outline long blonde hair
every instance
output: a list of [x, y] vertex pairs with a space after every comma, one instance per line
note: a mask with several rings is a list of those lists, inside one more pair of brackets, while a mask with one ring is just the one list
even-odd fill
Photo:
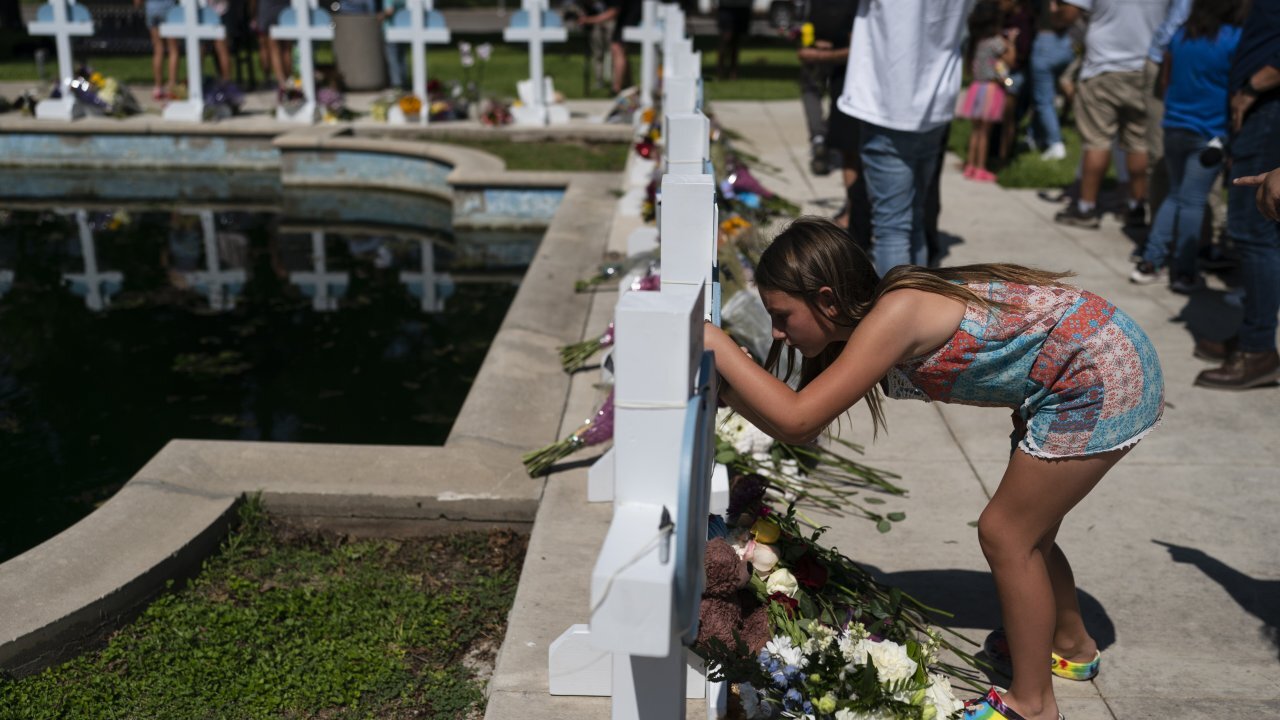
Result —
[[[1004, 282], [1042, 286], [1059, 284], [1073, 273], [1053, 272], [1009, 264], [980, 264], [934, 269], [909, 265], [896, 266], [881, 279], [868, 255], [842, 230], [826, 218], [799, 217], [785, 228], [762, 254], [755, 270], [755, 282], [761, 291], [779, 291], [800, 297], [816, 310], [819, 290], [828, 286], [833, 293], [838, 314], [833, 322], [844, 327], [855, 328], [885, 293], [901, 289], [917, 289], [988, 307], [1004, 307], [1004, 304], [979, 295], [967, 287], [968, 283]], [[803, 388], [831, 364], [844, 348], [844, 342], [830, 344], [815, 358], [804, 358], [800, 365], [799, 388]], [[874, 433], [886, 427], [882, 406], [883, 394], [875, 387], [864, 397], [872, 416]], [[785, 344], [775, 339], [766, 361], [766, 368], [773, 371], [778, 367]], [[795, 365], [795, 351], [787, 348], [788, 380]]]

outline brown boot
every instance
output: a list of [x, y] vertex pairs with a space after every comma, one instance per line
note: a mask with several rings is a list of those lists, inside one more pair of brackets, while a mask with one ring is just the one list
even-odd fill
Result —
[[1236, 350], [1229, 353], [1226, 361], [1221, 367], [1203, 371], [1196, 378], [1194, 385], [1213, 389], [1232, 390], [1244, 390], [1275, 382], [1280, 376], [1280, 357], [1275, 350], [1259, 352], [1247, 352]]
[[1216, 341], [1205, 339], [1196, 339], [1193, 354], [1198, 359], [1220, 363], [1225, 361], [1230, 353], [1236, 349], [1237, 337], [1233, 336], [1221, 341]]

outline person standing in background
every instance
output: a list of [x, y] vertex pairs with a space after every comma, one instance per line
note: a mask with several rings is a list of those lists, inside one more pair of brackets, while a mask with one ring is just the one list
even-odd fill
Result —
[[[799, 49], [801, 98], [810, 139], [811, 169], [816, 176], [830, 173], [829, 160], [832, 149], [838, 149], [844, 154], [856, 154], [856, 148], [845, 148], [829, 134], [829, 123], [837, 111], [836, 102], [843, 88], [855, 7], [855, 0], [810, 0], [806, 5], [806, 17], [801, 29], [801, 45]], [[830, 111], [824, 116], [823, 109], [824, 96], [830, 96]]]
[[1090, 14], [1084, 42], [1085, 53], [1075, 98], [1075, 115], [1084, 148], [1079, 198], [1053, 218], [1060, 224], [1095, 229], [1100, 226], [1100, 212], [1097, 205], [1103, 177], [1110, 160], [1112, 146], [1117, 140], [1121, 150], [1125, 151], [1129, 178], [1128, 209], [1125, 219], [1125, 227], [1140, 227], [1146, 224], [1147, 123], [1144, 69], [1147, 53], [1157, 28], [1168, 14], [1169, 0], [1070, 0], [1058, 6], [1056, 22], [1068, 26], [1085, 13]]
[[1039, 147], [1044, 148], [1040, 159], [1048, 161], [1066, 159], [1066, 151], [1055, 101], [1058, 87], [1058, 79], [1075, 58], [1074, 42], [1069, 31], [1070, 23], [1063, 23], [1057, 13], [1058, 3], [1054, 0], [1049, 0], [1037, 15], [1037, 32], [1031, 48], [1030, 65], [1033, 104], [1039, 133], [1035, 136]]
[[1144, 67], [1144, 83], [1146, 90], [1147, 137], [1148, 159], [1148, 203], [1152, 217], [1155, 217], [1169, 190], [1169, 175], [1164, 163], [1164, 139], [1163, 127], [1164, 107], [1161, 68], [1174, 33], [1186, 22], [1191, 9], [1191, 0], [1172, 0], [1165, 20], [1157, 29], [1152, 41]]
[[717, 53], [717, 75], [720, 80], [736, 80], [738, 76], [739, 55], [742, 42], [749, 34], [752, 10], [752, 0], [719, 0], [717, 12], [717, 27], [719, 34], [719, 45]]
[[1196, 342], [1197, 357], [1224, 361], [1220, 367], [1200, 372], [1194, 383], [1200, 387], [1227, 390], [1244, 390], [1280, 381], [1280, 357], [1277, 353], [1276, 335], [1280, 305], [1280, 224], [1260, 211], [1253, 186], [1235, 181], [1258, 176], [1280, 166], [1280, 0], [1253, 0], [1230, 71], [1230, 126], [1233, 133], [1229, 145], [1231, 159], [1229, 195], [1228, 230], [1239, 255], [1244, 314], [1237, 337], [1225, 343]]
[[860, 0], [851, 43], [844, 87], [837, 106], [844, 113], [860, 121], [860, 153], [872, 209], [873, 255], [875, 267], [882, 274], [900, 264], [926, 265], [925, 200], [938, 159], [940, 143], [953, 114], [961, 80], [963, 60], [961, 46], [971, 1], [939, 3], [932, 0]]

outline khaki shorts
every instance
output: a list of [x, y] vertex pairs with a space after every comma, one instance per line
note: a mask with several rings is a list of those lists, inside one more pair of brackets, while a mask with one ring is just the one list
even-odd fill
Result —
[[1120, 148], [1131, 153], [1146, 152], [1147, 114], [1143, 71], [1103, 73], [1080, 82], [1075, 100], [1074, 111], [1084, 147], [1088, 149], [1110, 149], [1114, 140], [1118, 140]]

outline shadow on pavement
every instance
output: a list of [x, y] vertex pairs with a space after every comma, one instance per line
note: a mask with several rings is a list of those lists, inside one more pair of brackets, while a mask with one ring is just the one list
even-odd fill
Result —
[[[871, 565], [863, 566], [879, 580], [898, 587], [924, 604], [952, 613], [953, 617], [944, 624], [958, 628], [993, 629], [1002, 626], [1000, 610], [990, 572], [966, 570], [927, 570], [886, 573]], [[1086, 591], [1077, 590], [1085, 625], [1103, 652], [1116, 641], [1114, 624], [1100, 602]], [[989, 681], [1000, 683], [1007, 681], [1007, 676], [986, 670]], [[975, 642], [982, 643], [986, 632], [979, 636], [965, 635]]]
[[1174, 562], [1194, 565], [1223, 588], [1242, 608], [1262, 621], [1261, 634], [1273, 644], [1277, 651], [1277, 658], [1280, 659], [1280, 580], [1262, 580], [1246, 575], [1200, 550], [1153, 539], [1152, 542], [1166, 548]]

